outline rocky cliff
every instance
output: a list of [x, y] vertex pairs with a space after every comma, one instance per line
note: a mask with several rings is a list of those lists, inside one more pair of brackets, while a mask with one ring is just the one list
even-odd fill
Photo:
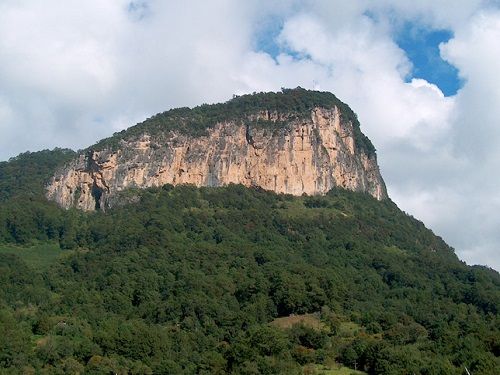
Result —
[[[379, 200], [387, 197], [386, 189], [377, 164], [375, 151], [361, 146], [359, 137], [364, 137], [353, 120], [343, 114], [342, 107], [336, 101], [329, 105], [316, 106], [312, 104], [307, 108], [302, 108], [300, 117], [296, 112], [263, 109], [246, 112], [237, 117], [216, 120], [200, 134], [190, 134], [174, 126], [159, 132], [157, 128], [138, 125], [134, 130], [111, 142], [102, 142], [82, 153], [78, 157], [56, 173], [47, 187], [47, 197], [65, 208], [73, 206], [85, 210], [105, 209], [113, 205], [119, 192], [130, 187], [141, 188], [173, 184], [193, 184], [197, 186], [219, 186], [236, 183], [294, 195], [310, 194], [323, 194], [337, 186], [356, 191], [367, 192]], [[185, 116], [176, 118], [179, 123], [186, 123]]]

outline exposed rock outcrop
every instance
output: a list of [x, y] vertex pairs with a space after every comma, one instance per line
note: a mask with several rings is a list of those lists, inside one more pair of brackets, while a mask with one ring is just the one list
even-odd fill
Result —
[[[302, 195], [324, 194], [334, 187], [338, 186], [355, 191], [367, 192], [378, 199], [387, 198], [386, 189], [377, 164], [375, 153], [369, 153], [356, 147], [354, 126], [351, 121], [343, 120], [338, 106], [330, 109], [316, 107], [311, 110], [309, 118], [299, 119], [291, 117], [289, 121], [278, 113], [264, 111], [257, 113], [247, 121], [232, 121], [220, 122], [208, 130], [206, 135], [196, 137], [173, 131], [160, 137], [144, 133], [134, 139], [122, 140], [117, 149], [107, 148], [88, 151], [57, 172], [47, 187], [47, 196], [66, 209], [72, 206], [85, 210], [105, 209], [111, 206], [117, 193], [129, 187], [143, 188], [168, 184], [193, 184], [197, 186], [220, 186], [232, 183], [259, 187], [279, 193]], [[287, 122], [285, 126], [269, 127], [252, 125], [258, 119]]]

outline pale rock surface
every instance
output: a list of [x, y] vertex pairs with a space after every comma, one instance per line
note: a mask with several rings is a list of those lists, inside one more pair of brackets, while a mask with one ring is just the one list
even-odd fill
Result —
[[[198, 186], [221, 186], [233, 183], [294, 195], [324, 194], [336, 186], [367, 193], [380, 200], [388, 197], [386, 189], [378, 167], [375, 154], [369, 155], [364, 150], [357, 150], [352, 122], [343, 121], [336, 106], [334, 109], [314, 108], [306, 120], [291, 119], [285, 126], [274, 129], [263, 127], [253, 127], [241, 122], [228, 122], [218, 123], [207, 131], [207, 136], [193, 137], [179, 133], [171, 132], [161, 137], [154, 137], [145, 133], [133, 140], [122, 140], [118, 150], [105, 149], [84, 153], [56, 173], [47, 187], [47, 197], [65, 208], [74, 207], [87, 211], [98, 209], [104, 210], [112, 206], [118, 192], [131, 187], [142, 188], [172, 184], [192, 184]], [[263, 111], [248, 119], [250, 123], [257, 118], [272, 121], [285, 120], [279, 114]]]

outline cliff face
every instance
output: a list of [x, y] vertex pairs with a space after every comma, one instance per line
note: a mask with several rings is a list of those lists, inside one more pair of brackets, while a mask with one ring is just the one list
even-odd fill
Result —
[[[122, 140], [118, 148], [105, 147], [98, 151], [87, 151], [55, 174], [47, 188], [47, 197], [65, 208], [73, 206], [85, 210], [105, 209], [112, 206], [117, 193], [129, 187], [143, 188], [168, 184], [193, 184], [197, 186], [220, 186], [232, 183], [258, 187], [280, 193], [303, 195], [324, 194], [334, 187], [339, 186], [350, 190], [367, 192], [379, 200], [387, 197], [386, 189], [377, 164], [376, 156], [356, 147], [355, 132], [352, 122], [343, 120], [338, 106], [328, 109], [316, 107], [310, 111], [310, 116], [302, 119], [290, 118], [276, 112], [260, 111], [246, 121], [228, 121], [216, 123], [205, 135], [194, 137], [173, 130], [161, 136], [145, 133], [128, 140]], [[287, 125], [278, 127], [254, 126], [255, 120], [280, 121]]]

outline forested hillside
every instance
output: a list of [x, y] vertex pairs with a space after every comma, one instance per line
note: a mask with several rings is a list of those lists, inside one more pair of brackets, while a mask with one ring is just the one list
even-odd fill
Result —
[[[25, 154], [0, 166], [1, 205], [0, 219], [0, 373], [89, 374], [267, 374], [336, 373], [337, 363], [372, 374], [464, 374], [464, 365], [474, 374], [497, 374], [500, 364], [500, 277], [495, 271], [482, 267], [470, 267], [459, 261], [451, 248], [418, 221], [400, 211], [389, 199], [381, 202], [363, 194], [334, 189], [325, 197], [291, 197], [234, 185], [223, 188], [200, 188], [185, 186], [123, 192], [122, 205], [104, 214], [62, 210], [42, 197], [43, 183], [52, 168], [71, 157], [69, 150]], [[37, 173], [30, 173], [34, 162], [41, 166]]]

